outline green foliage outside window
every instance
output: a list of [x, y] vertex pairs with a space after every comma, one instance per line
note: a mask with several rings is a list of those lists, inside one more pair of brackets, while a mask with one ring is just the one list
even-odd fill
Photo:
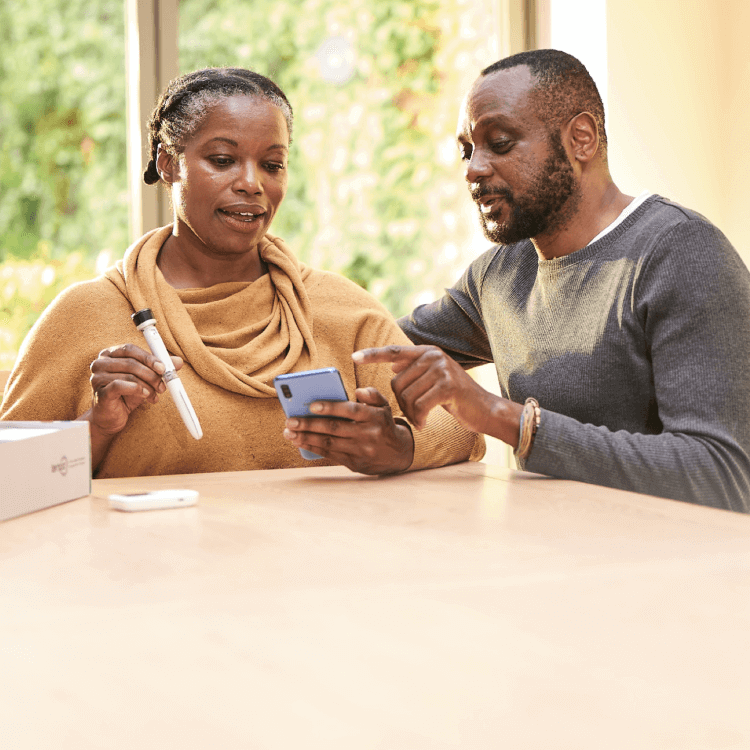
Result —
[[[272, 77], [285, 91], [295, 109], [295, 131], [290, 163], [289, 191], [272, 228], [307, 263], [344, 274], [371, 291], [397, 316], [438, 293], [479, 250], [469, 242], [474, 229], [453, 136], [460, 97], [483, 63], [487, 64], [489, 0], [345, 0], [294, 0], [183, 0], [180, 5], [180, 71], [215, 65], [245, 66]], [[89, 278], [121, 256], [129, 244], [125, 132], [125, 33], [123, 0], [37, 0], [33, 3], [0, 3], [0, 249], [0, 369], [10, 365], [26, 332], [55, 294], [73, 282]]]
[[0, 124], [2, 131], [0, 170], [0, 261], [9, 255], [28, 259], [40, 251], [40, 243], [46, 243], [52, 258], [67, 256], [73, 250], [92, 256], [105, 247], [118, 248], [128, 241], [128, 225], [125, 135], [124, 24], [122, 3], [116, 0], [37, 0], [33, 3], [0, 3]]
[[0, 133], [0, 368], [9, 367], [24, 335], [53, 296], [72, 282], [94, 276], [96, 260], [103, 249], [119, 254], [128, 243], [128, 216], [125, 135], [124, 14], [122, 0], [36, 0], [32, 3], [0, 2]]

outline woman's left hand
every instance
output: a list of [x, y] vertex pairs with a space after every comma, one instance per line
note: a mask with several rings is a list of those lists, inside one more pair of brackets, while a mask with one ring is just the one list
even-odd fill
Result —
[[414, 450], [413, 436], [408, 426], [395, 422], [389, 404], [376, 388], [358, 388], [355, 393], [356, 401], [321, 401], [312, 403], [309, 410], [325, 418], [309, 417], [295, 417], [287, 419], [283, 436], [298, 448], [306, 449], [357, 472], [368, 474], [384, 474], [405, 471], [411, 466]]

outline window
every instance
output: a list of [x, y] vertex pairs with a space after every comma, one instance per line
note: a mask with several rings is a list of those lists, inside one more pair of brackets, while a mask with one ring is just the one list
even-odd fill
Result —
[[121, 0], [38, 0], [33, 3], [0, 3], [0, 120], [2, 131], [0, 170], [0, 368], [9, 367], [25, 333], [47, 303], [73, 281], [93, 276], [97, 267], [108, 263], [128, 245], [128, 206], [125, 143], [124, 14]]
[[0, 369], [10, 367], [29, 327], [56, 294], [74, 281], [89, 278], [120, 257], [136, 235], [170, 220], [164, 192], [142, 184], [145, 121], [165, 83], [178, 72], [211, 65], [241, 65], [270, 76], [284, 88], [296, 112], [289, 192], [271, 231], [281, 235], [304, 262], [345, 274], [371, 291], [397, 316], [440, 294], [483, 247], [455, 148], [454, 133], [460, 99], [483, 66], [528, 44], [527, 0], [247, 0], [40, 0], [31, 4], [0, 4], [0, 121], [3, 131], [0, 171]]

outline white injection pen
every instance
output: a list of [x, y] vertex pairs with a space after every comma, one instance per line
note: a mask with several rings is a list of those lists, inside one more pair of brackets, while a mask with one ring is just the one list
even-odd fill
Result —
[[202, 438], [203, 433], [197, 417], [183, 385], [180, 380], [170, 356], [156, 328], [156, 322], [150, 309], [146, 308], [135, 313], [131, 316], [136, 326], [143, 334], [153, 355], [163, 363], [166, 369], [162, 377], [176, 405], [182, 419], [191, 435], [196, 439]]

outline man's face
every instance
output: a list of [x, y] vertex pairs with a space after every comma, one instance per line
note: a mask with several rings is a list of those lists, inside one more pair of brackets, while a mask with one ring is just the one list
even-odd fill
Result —
[[534, 82], [527, 66], [519, 66], [480, 77], [465, 100], [460, 116], [457, 135], [460, 150], [466, 165], [466, 177], [472, 197], [478, 204], [482, 226], [486, 237], [495, 243], [510, 244], [525, 239], [553, 233], [567, 223], [575, 213], [580, 199], [580, 189], [558, 131], [548, 127], [534, 110], [530, 95]]

